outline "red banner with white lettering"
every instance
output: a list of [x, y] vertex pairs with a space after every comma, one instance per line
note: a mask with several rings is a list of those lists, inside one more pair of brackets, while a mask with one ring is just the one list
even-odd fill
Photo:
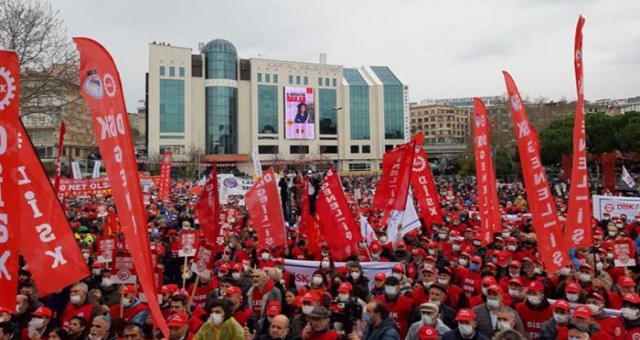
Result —
[[221, 227], [220, 222], [220, 207], [218, 191], [218, 183], [216, 165], [214, 164], [212, 172], [201, 193], [195, 208], [195, 213], [200, 225], [200, 228], [207, 244], [211, 245], [214, 253], [218, 253], [223, 251], [225, 247], [225, 239], [220, 234]]
[[[13, 224], [19, 221], [20, 237], [18, 245], [28, 265], [36, 270], [32, 270], [32, 275], [39, 289], [40, 297], [62, 289], [68, 285], [89, 275], [89, 271], [59, 201], [22, 124], [21, 123], [17, 107], [1, 114], [5, 122], [4, 129], [17, 139], [1, 140], [2, 149], [17, 151], [20, 156], [10, 158], [2, 162], [2, 173], [7, 175], [3, 183], [5, 190], [5, 198], [15, 199], [19, 205], [18, 210], [9, 212], [7, 219]], [[5, 92], [0, 94], [4, 96], [2, 103], [19, 105], [19, 68], [17, 60], [10, 52], [5, 60], [13, 66], [3, 67], [2, 75]], [[1, 105], [8, 109], [14, 106]], [[9, 141], [18, 144], [12, 146]]]
[[359, 226], [352, 214], [343, 190], [342, 183], [336, 171], [331, 167], [325, 177], [322, 183], [319, 195], [316, 201], [316, 213], [322, 235], [330, 247], [332, 258], [338, 260], [344, 259], [355, 254], [358, 254], [357, 243], [362, 241], [362, 237], [359, 230]]
[[539, 252], [547, 272], [554, 273], [567, 265], [571, 264], [563, 238], [559, 220], [553, 196], [548, 183], [540, 156], [540, 146], [537, 131], [530, 124], [516, 84], [507, 72], [503, 71], [506, 85], [517, 139], [522, 171], [528, 202], [537, 239]]
[[166, 151], [162, 157], [162, 162], [160, 180], [160, 185], [159, 192], [158, 196], [161, 201], [163, 201], [168, 198], [169, 192], [171, 179], [172, 151]]
[[439, 201], [438, 195], [429, 164], [427, 155], [420, 140], [424, 138], [422, 134], [413, 137], [416, 141], [415, 150], [415, 155], [413, 160], [411, 182], [412, 187], [420, 209], [420, 216], [424, 221], [425, 224], [428, 228], [434, 224], [442, 224], [443, 220], [441, 208]]
[[66, 131], [66, 127], [64, 121], [62, 121], [61, 124], [59, 132], [59, 137], [58, 152], [56, 160], [56, 172], [54, 182], [54, 191], [58, 194], [61, 172], [61, 158], [63, 154], [63, 150], [64, 136]]
[[474, 98], [475, 119], [474, 120], [474, 151], [476, 170], [479, 212], [481, 221], [480, 228], [480, 235], [483, 247], [489, 244], [493, 241], [492, 236], [494, 232], [499, 232], [501, 229], [501, 225], [495, 175], [489, 141], [489, 126], [488, 115], [484, 104], [480, 98]]
[[589, 200], [590, 194], [587, 160], [584, 103], [584, 87], [582, 41], [582, 30], [585, 20], [581, 15], [576, 28], [574, 50], [574, 64], [576, 80], [577, 99], [573, 132], [573, 164], [571, 174], [571, 183], [567, 217], [564, 234], [569, 247], [574, 248], [579, 248], [591, 246], [593, 242], [591, 223], [591, 205]]
[[105, 176], [104, 177], [80, 179], [66, 178], [61, 178], [58, 185], [58, 193], [65, 196], [75, 196], [103, 194], [107, 194], [111, 193], [111, 187], [109, 178]]
[[136, 249], [131, 253], [142, 289], [147, 298], [154, 324], [161, 329], [165, 337], [169, 335], [167, 326], [157, 300], [146, 220], [146, 215], [143, 203], [135, 156], [119, 73], [111, 56], [102, 45], [88, 38], [73, 38], [80, 53], [80, 77], [81, 91], [92, 112], [92, 125], [104, 164], [113, 192], [113, 196], [124, 234], [129, 249]]
[[18, 145], [22, 126], [19, 122], [19, 94], [20, 68], [18, 58], [14, 52], [6, 51], [0, 51], [0, 183], [0, 307], [14, 311], [16, 303], [16, 293], [18, 285], [20, 228], [20, 205], [15, 196], [18, 191], [18, 185], [12, 178], [15, 174], [15, 169], [18, 165]]
[[376, 189], [374, 200], [374, 205], [376, 202], [381, 205], [374, 207], [384, 211], [384, 221], [386, 223], [393, 210], [400, 211], [404, 211], [411, 182], [411, 174], [416, 142], [412, 141], [401, 145], [385, 153], [383, 157], [383, 176], [380, 180]]
[[286, 246], [287, 243], [283, 212], [274, 171], [271, 168], [260, 176], [253, 186], [246, 194], [245, 199], [247, 210], [253, 222], [258, 238], [258, 243], [260, 248], [266, 248], [270, 250], [275, 247], [280, 246]]

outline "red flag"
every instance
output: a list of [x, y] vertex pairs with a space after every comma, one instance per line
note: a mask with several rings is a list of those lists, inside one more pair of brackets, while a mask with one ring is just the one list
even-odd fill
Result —
[[478, 98], [474, 98], [475, 117], [474, 124], [474, 153], [476, 165], [477, 186], [478, 190], [479, 212], [481, 220], [480, 233], [483, 247], [489, 244], [493, 241], [492, 234], [501, 230], [501, 225], [495, 175], [489, 142], [489, 124], [487, 111], [482, 100]]
[[168, 197], [171, 179], [172, 151], [166, 151], [162, 157], [162, 162], [160, 179], [159, 198], [162, 202]]
[[18, 162], [18, 138], [22, 132], [19, 122], [19, 80], [20, 73], [18, 57], [14, 52], [6, 51], [0, 51], [0, 165], [0, 215], [0, 307], [14, 310], [16, 302], [16, 293], [18, 285], [20, 226], [20, 203], [14, 197], [18, 191], [18, 185], [13, 179]]
[[195, 212], [199, 222], [201, 230], [207, 244], [211, 245], [214, 253], [218, 253], [223, 251], [225, 246], [224, 237], [220, 237], [220, 231], [221, 227], [220, 222], [220, 209], [217, 174], [216, 165], [214, 164], [212, 172], [196, 204]]
[[586, 143], [583, 82], [582, 35], [582, 30], [585, 20], [581, 15], [576, 28], [574, 52], [574, 64], [576, 80], [577, 97], [574, 126], [573, 131], [573, 164], [571, 174], [571, 183], [567, 219], [565, 225], [565, 239], [568, 243], [568, 247], [578, 248], [587, 247], [593, 244], [592, 228], [590, 224], [591, 220], [591, 205], [589, 201], [590, 194], [587, 163]]
[[310, 210], [310, 206], [308, 190], [309, 180], [307, 176], [302, 176], [302, 187], [301, 210], [300, 215], [299, 228], [301, 235], [308, 235], [309, 227], [312, 218]]
[[113, 210], [109, 210], [106, 217], [104, 226], [103, 227], [103, 237], [107, 237], [113, 234], [114, 233], [118, 234], [121, 232], [119, 223], [118, 222], [117, 217], [114, 211]]
[[383, 210], [385, 224], [393, 210], [398, 211], [404, 211], [411, 180], [412, 165], [414, 160], [414, 154], [415, 142], [413, 141], [401, 145], [385, 153], [383, 160], [383, 176], [377, 186], [374, 198], [374, 204], [379, 203], [381, 205], [374, 207]]
[[321, 189], [316, 202], [316, 212], [322, 233], [330, 248], [333, 259], [344, 259], [353, 255], [358, 254], [357, 243], [362, 240], [358, 225], [352, 215], [351, 210], [347, 202], [339, 176], [333, 168], [330, 168], [321, 186]]
[[80, 81], [82, 88], [82, 94], [92, 111], [92, 125], [110, 182], [117, 211], [120, 218], [128, 248], [136, 250], [131, 253], [142, 289], [148, 301], [154, 324], [161, 329], [166, 338], [169, 334], [168, 329], [157, 300], [148, 233], [145, 221], [145, 213], [134, 151], [119, 73], [111, 56], [99, 43], [87, 38], [73, 38], [80, 53]]
[[[20, 120], [18, 112], [19, 92], [19, 67], [17, 59], [11, 52], [5, 52], [3, 56], [0, 90], [1, 108], [7, 110], [3, 114], [3, 128], [7, 140], [0, 140], [0, 148], [4, 153], [18, 151], [20, 156], [11, 157], [2, 163], [2, 174], [6, 174], [5, 189], [5, 197], [17, 198], [18, 210], [8, 212], [5, 223], [20, 221], [20, 232], [19, 245], [24, 258], [31, 268], [38, 268], [32, 272], [41, 296], [45, 296], [89, 275], [89, 271], [83, 258], [60, 203]], [[4, 239], [3, 233], [0, 233], [0, 239]], [[9, 140], [17, 145], [9, 145]], [[6, 237], [18, 236], [10, 234]], [[11, 265], [14, 259], [10, 257]]]
[[412, 187], [420, 208], [420, 214], [426, 226], [430, 226], [435, 223], [442, 224], [443, 220], [441, 208], [438, 197], [438, 195], [429, 164], [427, 155], [422, 145], [423, 135], [419, 134], [413, 138], [416, 142], [415, 149], [415, 155], [413, 161], [411, 181]]
[[54, 180], [54, 191], [58, 194], [61, 172], [61, 158], [63, 154], [63, 148], [64, 136], [66, 131], [66, 127], [64, 121], [62, 121], [61, 124], [59, 133], [59, 137], [58, 152], [56, 162], [56, 172]]
[[248, 191], [245, 197], [245, 201], [248, 213], [253, 221], [258, 237], [259, 248], [271, 249], [277, 246], [286, 246], [287, 242], [284, 220], [280, 198], [273, 168], [270, 168], [255, 182], [253, 187]]
[[553, 196], [548, 184], [540, 156], [538, 133], [529, 123], [523, 103], [515, 83], [509, 74], [503, 70], [515, 128], [524, 182], [538, 244], [540, 254], [547, 272], [554, 273], [571, 263], [568, 255], [566, 246], [563, 242], [562, 234]]

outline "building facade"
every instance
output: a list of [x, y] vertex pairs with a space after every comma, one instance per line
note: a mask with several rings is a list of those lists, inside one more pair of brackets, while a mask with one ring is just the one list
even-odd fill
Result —
[[424, 143], [425, 151], [430, 155], [463, 153], [465, 151], [467, 144], [471, 139], [472, 127], [470, 123], [471, 119], [472, 110], [468, 108], [459, 108], [452, 106], [437, 104], [430, 104], [428, 105], [412, 105], [410, 109], [411, 125], [411, 133], [412, 135], [422, 132], [425, 138]]
[[260, 58], [242, 59], [233, 44], [225, 40], [217, 39], [201, 45], [195, 53], [191, 49], [154, 43], [149, 45], [149, 71], [147, 77], [147, 148], [150, 156], [171, 149], [177, 159], [185, 158], [191, 148], [204, 150], [203, 161], [234, 162], [243, 167], [251, 168], [249, 155], [256, 149], [264, 166], [279, 161], [289, 162], [318, 159], [327, 160], [343, 170], [379, 170], [384, 151], [409, 140], [409, 112], [408, 87], [399, 80], [387, 66], [372, 66], [350, 68], [326, 63], [326, 56], [322, 54], [318, 63], [273, 60]]

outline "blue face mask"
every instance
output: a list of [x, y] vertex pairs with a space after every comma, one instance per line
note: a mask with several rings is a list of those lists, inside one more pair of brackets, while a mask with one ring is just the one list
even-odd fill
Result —
[[478, 272], [480, 268], [480, 265], [476, 263], [472, 262], [471, 261], [469, 268], [470, 270], [474, 272]]
[[371, 323], [372, 320], [371, 319], [369, 315], [370, 314], [365, 314], [363, 318], [363, 320], [367, 323]]

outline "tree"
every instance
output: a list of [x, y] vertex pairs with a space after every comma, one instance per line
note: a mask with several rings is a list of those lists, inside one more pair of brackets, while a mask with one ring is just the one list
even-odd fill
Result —
[[21, 63], [21, 84], [20, 88], [21, 96], [20, 100], [21, 116], [37, 113], [47, 112], [58, 116], [70, 101], [82, 100], [78, 94], [70, 96], [69, 86], [78, 87], [77, 56], [75, 49], [68, 38], [62, 20], [58, 18], [59, 12], [52, 9], [51, 5], [38, 0], [0, 0], [0, 48], [16, 51]]

